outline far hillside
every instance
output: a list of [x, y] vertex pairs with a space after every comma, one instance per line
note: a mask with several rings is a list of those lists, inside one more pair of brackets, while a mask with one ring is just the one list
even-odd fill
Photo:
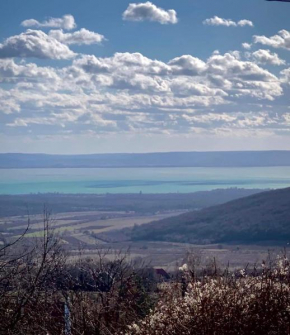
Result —
[[143, 214], [149, 213], [150, 214], [163, 211], [190, 210], [203, 208], [224, 203], [229, 201], [261, 192], [259, 189], [246, 189], [230, 188], [228, 189], [218, 189], [210, 191], [202, 191], [185, 194], [178, 193], [158, 194], [105, 194], [101, 195], [95, 194], [59, 194], [55, 193], [37, 194], [13, 195], [0, 195], [0, 218], [5, 217], [32, 214], [42, 214], [44, 205], [53, 213], [103, 211], [132, 211]]
[[130, 232], [132, 240], [184, 242], [199, 244], [216, 243], [262, 243], [264, 242], [278, 244], [290, 242], [290, 188], [269, 191], [250, 196], [220, 205], [204, 209], [200, 211], [193, 211], [174, 217], [155, 222], [145, 225], [137, 226]]

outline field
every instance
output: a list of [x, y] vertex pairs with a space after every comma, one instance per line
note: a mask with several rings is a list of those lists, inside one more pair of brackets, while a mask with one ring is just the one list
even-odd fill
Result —
[[[182, 213], [185, 211], [168, 211], [160, 213], [148, 215], [141, 215], [140, 213], [117, 211], [112, 212], [108, 211], [96, 211], [92, 212], [74, 212], [60, 213], [51, 217], [51, 223], [56, 233], [60, 233], [64, 245], [73, 259], [81, 251], [83, 257], [94, 257], [97, 253], [99, 248], [109, 248], [113, 250], [121, 250], [125, 251], [130, 250], [130, 257], [136, 261], [157, 267], [161, 267], [170, 270], [175, 270], [184, 260], [187, 252], [189, 252], [195, 255], [204, 264], [208, 264], [214, 257], [221, 266], [226, 266], [229, 261], [230, 268], [236, 268], [245, 266], [248, 264], [261, 264], [262, 260], [267, 258], [269, 251], [274, 255], [282, 250], [278, 247], [273, 247], [253, 245], [195, 245], [183, 243], [157, 242], [133, 242], [114, 238], [119, 242], [111, 242], [109, 238], [111, 236], [117, 237], [119, 229], [131, 227], [174, 216]], [[14, 238], [23, 232], [27, 226], [28, 216], [15, 216], [0, 219], [0, 230], [5, 237]], [[27, 238], [40, 236], [41, 232], [43, 216], [39, 214], [30, 216], [30, 226]]]
[[[143, 215], [119, 211], [110, 212], [106, 211], [95, 211], [93, 212], [83, 212], [61, 213], [51, 216], [51, 225], [56, 233], [63, 233], [64, 239], [67, 236], [71, 236], [77, 239], [84, 235], [90, 235], [130, 227], [147, 223], [183, 213], [185, 211], [179, 211], [165, 212], [161, 214], [149, 215]], [[39, 213], [38, 215], [24, 216], [6, 217], [0, 219], [0, 226], [5, 233], [13, 237], [18, 235], [26, 229], [29, 219], [29, 232], [26, 237], [37, 236], [41, 234], [43, 215]], [[87, 242], [87, 244], [92, 244], [91, 242]], [[95, 240], [93, 244], [97, 244]], [[82, 241], [83, 237], [79, 240]]]
[[[14, 239], [26, 229], [28, 220], [27, 212], [29, 212], [30, 225], [28, 234], [26, 235], [28, 239], [40, 236], [43, 222], [43, 204], [47, 204], [48, 208], [53, 210], [51, 217], [51, 224], [56, 233], [60, 234], [64, 246], [73, 258], [81, 250], [83, 257], [94, 257], [99, 248], [109, 248], [113, 250], [130, 250], [130, 257], [136, 261], [171, 270], [184, 262], [185, 256], [188, 251], [195, 254], [205, 264], [209, 263], [214, 257], [224, 267], [229, 262], [230, 268], [243, 267], [249, 264], [261, 264], [262, 260], [267, 258], [269, 249], [273, 255], [282, 251], [280, 246], [275, 247], [254, 243], [250, 245], [238, 243], [234, 244], [226, 243], [213, 244], [209, 245], [204, 242], [193, 244], [168, 241], [156, 242], [133, 241], [120, 229], [139, 227], [147, 223], [173, 217], [186, 212], [221, 204], [228, 201], [258, 193], [258, 190], [230, 189], [207, 192], [200, 192], [189, 194], [182, 194], [142, 195], [138, 194], [116, 195], [107, 194], [102, 196], [92, 195], [39, 194], [35, 195], [11, 196], [0, 196], [0, 245], [3, 239]], [[181, 227], [181, 222], [177, 222], [180, 232], [185, 232]]]

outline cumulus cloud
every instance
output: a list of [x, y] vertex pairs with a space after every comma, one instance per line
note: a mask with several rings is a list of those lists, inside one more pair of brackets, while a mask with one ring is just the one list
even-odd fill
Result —
[[197, 58], [190, 55], [183, 55], [183, 56], [172, 59], [169, 63], [174, 74], [185, 75], [196, 75], [200, 74], [206, 69], [206, 65], [205, 62]]
[[178, 20], [176, 11], [172, 9], [168, 10], [163, 9], [158, 7], [149, 1], [144, 3], [131, 3], [128, 7], [123, 14], [123, 19], [131, 21], [145, 21], [145, 20], [158, 22], [162, 24], [177, 24]]
[[78, 31], [76, 31], [72, 33], [64, 33], [63, 30], [52, 30], [49, 32], [49, 36], [50, 36], [62, 43], [65, 44], [69, 45], [74, 44], [80, 45], [85, 44], [83, 45], [99, 44], [106, 39], [103, 35], [88, 30], [84, 28], [83, 28]]
[[202, 84], [195, 82], [194, 82], [189, 79], [185, 79], [180, 77], [172, 80], [170, 84], [171, 91], [175, 93], [178, 96], [188, 96], [192, 95], [199, 96], [216, 96], [227, 97], [228, 95], [224, 90], [217, 88], [210, 87], [210, 85]]
[[276, 48], [280, 48], [290, 50], [290, 31], [284, 30], [282, 30], [278, 32], [278, 34], [271, 37], [262, 36], [258, 36], [256, 35], [253, 37], [254, 43], [258, 43]]
[[280, 79], [286, 84], [290, 86], [290, 68], [288, 68], [281, 71], [282, 78]]
[[[213, 54], [206, 62], [190, 55], [186, 55], [172, 59], [167, 63], [150, 59], [138, 53], [116, 53], [113, 57], [103, 58], [85, 55], [75, 60], [67, 73], [73, 73], [80, 83], [88, 87], [92, 85], [109, 89], [126, 90], [136, 98], [137, 93], [148, 94], [154, 93], [158, 95], [162, 94], [162, 97], [146, 97], [146, 101], [162, 101], [162, 106], [184, 105], [191, 106], [203, 104], [217, 104], [226, 103], [226, 99], [239, 99], [246, 96], [256, 99], [265, 99], [273, 101], [276, 97], [281, 95], [283, 91], [277, 77], [254, 62], [241, 60], [238, 52], [223, 54]], [[130, 102], [135, 106], [137, 102], [130, 98]]]
[[[244, 51], [234, 51], [223, 53], [216, 51], [207, 59], [202, 59], [190, 54], [178, 56], [168, 61], [150, 58], [140, 53], [119, 52], [109, 57], [98, 57], [94, 55], [76, 54], [68, 47], [72, 45], [86, 45], [99, 44], [106, 40], [104, 36], [84, 28], [76, 31], [67, 31], [74, 29], [76, 25], [73, 16], [66, 15], [62, 18], [52, 18], [45, 21], [27, 20], [21, 24], [26, 27], [53, 28], [46, 32], [30, 29], [18, 35], [7, 38], [0, 46], [0, 112], [4, 120], [1, 130], [9, 126], [10, 132], [21, 134], [33, 132], [34, 136], [46, 134], [45, 136], [75, 136], [86, 134], [90, 136], [127, 133], [132, 134], [201, 134], [247, 134], [251, 131], [277, 132], [289, 125], [289, 93], [290, 69], [282, 69], [278, 75], [262, 65], [285, 65], [286, 63], [279, 55], [268, 50], [251, 51], [252, 45], [248, 43], [242, 43]], [[142, 21], [146, 20], [158, 22], [162, 24], [177, 23], [176, 11], [159, 8], [150, 2], [130, 4], [123, 14], [124, 20]], [[288, 49], [288, 32], [284, 30], [277, 35], [269, 38], [254, 36], [254, 43], [267, 43], [271, 46]], [[250, 20], [235, 21], [214, 17], [204, 21], [204, 24], [232, 27], [254, 26]], [[60, 62], [61, 67], [42, 66], [28, 60], [17, 58], [64, 59], [72, 61], [68, 62]], [[279, 108], [273, 112], [275, 104], [279, 104]]]
[[217, 16], [212, 17], [214, 18], [210, 18], [203, 21], [204, 26], [205, 25], [220, 26], [225, 26], [229, 27], [232, 26], [236, 26], [236, 22], [233, 21], [229, 19], [224, 19]]
[[210, 18], [203, 21], [204, 26], [205, 25], [216, 26], [236, 27], [243, 27], [248, 26], [253, 27], [254, 25], [252, 21], [244, 19], [237, 22], [234, 21], [230, 19], [226, 19], [218, 17], [219, 16], [215, 16], [212, 18]]
[[139, 53], [127, 53], [116, 53], [113, 57], [103, 58], [98, 58], [92, 55], [84, 55], [74, 61], [73, 64], [84, 69], [86, 72], [95, 74], [100, 73], [123, 73], [132, 76], [136, 73], [142, 73], [153, 76], [155, 75], [162, 76], [170, 74], [172, 68], [167, 64], [157, 60], [150, 59]]
[[81, 68], [88, 73], [94, 74], [103, 73], [108, 73], [110, 70], [110, 64], [102, 59], [99, 59], [93, 55], [83, 55], [82, 57], [78, 59], [73, 62], [73, 65]]
[[[206, 61], [190, 55], [182, 55], [166, 62], [149, 58], [139, 53], [115, 53], [110, 57], [97, 57], [93, 55], [80, 55], [74, 58], [72, 63], [61, 68], [52, 68], [10, 59], [0, 59], [0, 76], [2, 81], [10, 83], [8, 90], [0, 90], [0, 98], [5, 102], [0, 107], [0, 112], [5, 113], [5, 123], [15, 131], [25, 133], [32, 129], [34, 133], [42, 134], [44, 129], [51, 136], [72, 132], [74, 137], [83, 133], [95, 135], [122, 133], [170, 134], [179, 133], [187, 133], [247, 131], [251, 129], [267, 129], [276, 123], [279, 128], [285, 119], [281, 116], [277, 117], [263, 111], [264, 106], [275, 103], [275, 100], [283, 95], [283, 88], [290, 74], [285, 69], [280, 78], [255, 63], [252, 58], [244, 60], [243, 53], [233, 52], [223, 54], [215, 53]], [[255, 109], [252, 114], [247, 111]]]
[[237, 25], [242, 27], [247, 26], [254, 27], [254, 26], [253, 22], [249, 20], [244, 19], [239, 21], [238, 20]]
[[271, 53], [270, 50], [268, 50], [260, 49], [252, 53], [253, 60], [260, 64], [264, 64], [277, 65], [279, 66], [284, 65], [286, 64], [285, 60], [279, 58], [278, 54], [276, 53]]
[[55, 83], [59, 78], [54, 68], [48, 67], [40, 67], [33, 63], [27, 63], [18, 64], [12, 59], [0, 59], [0, 82], [4, 82], [17, 83], [21, 82], [26, 84], [30, 82], [37, 83], [35, 82], [46, 83], [46, 85], [48, 81]]
[[250, 50], [252, 46], [251, 44], [247, 43], [242, 43], [242, 47], [247, 50]]
[[61, 18], [50, 18], [46, 21], [40, 22], [34, 19], [29, 19], [22, 22], [21, 25], [24, 27], [48, 28], [58, 28], [67, 30], [71, 30], [75, 28], [76, 28], [75, 18], [71, 15], [65, 15]]
[[19, 103], [15, 98], [11, 92], [4, 90], [0, 88], [0, 100], [1, 98], [0, 112], [4, 113], [5, 114], [18, 113], [21, 111], [21, 107]]
[[48, 59], [68, 59], [74, 57], [75, 53], [68, 48], [67, 46], [41, 31], [28, 29], [27, 31], [18, 35], [13, 36], [6, 39], [3, 44], [0, 44], [0, 58], [10, 58], [15, 57], [28, 58], [30, 57]]
[[207, 72], [210, 74], [222, 76], [227, 79], [238, 79], [242, 82], [243, 81], [258, 81], [267, 82], [276, 81], [277, 77], [268, 71], [260, 67], [256, 64], [249, 61], [243, 61], [239, 59], [239, 55], [232, 53], [227, 53], [223, 55], [214, 55], [209, 58], [207, 64], [208, 68]]

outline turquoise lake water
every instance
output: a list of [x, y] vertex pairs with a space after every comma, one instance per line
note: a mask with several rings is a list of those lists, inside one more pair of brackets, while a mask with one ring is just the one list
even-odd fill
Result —
[[137, 193], [141, 191], [144, 193], [184, 193], [221, 188], [239, 187], [240, 188], [281, 188], [290, 186], [290, 167], [270, 167], [262, 168], [257, 168], [121, 168], [113, 168], [105, 169], [101, 168], [59, 169], [4, 169], [0, 170], [0, 194], [20, 194], [58, 192], [61, 193], [94, 193], [98, 194], [107, 193]]

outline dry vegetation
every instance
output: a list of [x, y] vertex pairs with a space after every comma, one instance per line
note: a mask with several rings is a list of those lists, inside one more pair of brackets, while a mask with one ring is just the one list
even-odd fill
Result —
[[[95, 244], [96, 240], [96, 234], [100, 234], [104, 235], [111, 232], [124, 228], [134, 227], [134, 225], [140, 225], [159, 220], [183, 213], [183, 211], [173, 211], [161, 213], [142, 215], [132, 212], [116, 211], [112, 212], [108, 211], [95, 211], [93, 212], [72, 212], [57, 214], [53, 216], [53, 223], [54, 231], [57, 232], [64, 233], [63, 238], [68, 240], [72, 237], [83, 242], [82, 239], [87, 236], [88, 244]], [[17, 216], [0, 218], [0, 232], [7, 235], [12, 238], [22, 233], [27, 224], [27, 215], [23, 216]], [[36, 237], [42, 236], [42, 214], [30, 215], [30, 227], [29, 232], [25, 237]], [[74, 247], [78, 245], [78, 242]]]
[[[226, 272], [219, 274], [217, 269], [201, 278], [196, 277], [194, 271], [189, 270], [186, 264], [180, 269], [183, 271], [182, 284], [174, 283], [170, 285], [170, 290], [166, 286], [164, 294], [155, 307], [146, 318], [128, 327], [127, 335], [155, 335], [160, 334], [175, 335], [179, 334], [188, 335], [233, 334], [237, 335], [262, 334], [290, 334], [290, 275], [288, 259], [284, 256], [278, 260], [274, 267], [263, 265], [263, 269], [259, 274], [257, 270], [249, 274], [243, 269], [237, 275]], [[181, 295], [177, 294], [181, 291]]]
[[161, 282], [154, 271], [144, 264], [137, 264], [129, 259], [127, 253], [97, 249], [94, 259], [83, 257], [82, 253], [72, 261], [67, 256], [61, 245], [61, 240], [50, 228], [50, 216], [44, 212], [42, 236], [34, 239], [33, 243], [25, 238], [27, 230], [14, 242], [8, 243], [3, 239], [4, 243], [0, 250], [0, 334], [25, 334], [50, 335], [67, 334], [107, 335], [111, 334], [142, 335], [179, 335], [268, 334], [290, 334], [290, 275], [289, 262], [285, 254], [274, 261], [270, 258], [258, 267], [233, 272], [227, 268], [221, 272], [216, 261], [208, 263], [206, 267], [201, 263], [201, 255], [190, 252], [185, 259], [185, 264], [165, 282]]
[[[94, 260], [80, 257], [73, 262], [69, 261], [62, 247], [60, 238], [50, 229], [50, 218], [48, 214], [44, 213], [42, 236], [34, 239], [34, 243], [25, 239], [28, 229], [14, 242], [8, 243], [4, 240], [4, 244], [0, 250], [0, 334], [46, 334], [116, 334], [130, 323], [146, 315], [153, 305], [154, 295], [148, 293], [154, 291], [154, 283], [152, 271], [144, 266], [138, 267], [128, 260], [126, 253], [115, 252], [113, 259], [111, 250], [98, 250], [98, 256]], [[110, 259], [106, 256], [110, 253]]]

